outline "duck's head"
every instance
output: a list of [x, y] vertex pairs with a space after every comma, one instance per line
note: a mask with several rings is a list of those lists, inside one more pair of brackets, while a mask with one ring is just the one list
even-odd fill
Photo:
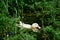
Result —
[[41, 27], [37, 24], [39, 23], [33, 23], [32, 25], [32, 29], [34, 32], [38, 32], [38, 31]]
[[42, 28], [37, 24], [39, 23], [34, 23], [33, 22], [32, 27], [34, 27], [38, 29]]

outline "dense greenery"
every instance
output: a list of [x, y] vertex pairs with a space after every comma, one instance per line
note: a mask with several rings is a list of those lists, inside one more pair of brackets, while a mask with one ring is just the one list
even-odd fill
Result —
[[[59, 31], [60, 27], [60, 0], [0, 0], [0, 40], [4, 39], [5, 40], [60, 40], [60, 29]], [[20, 20], [26, 23], [32, 24], [32, 23], [36, 22], [42, 27], [39, 31], [38, 33], [33, 32], [29, 30], [27, 32], [27, 29], [23, 30], [19, 30], [21, 29], [17, 27], [16, 24], [17, 24], [19, 20]], [[8, 37], [6, 36], [9, 35]]]

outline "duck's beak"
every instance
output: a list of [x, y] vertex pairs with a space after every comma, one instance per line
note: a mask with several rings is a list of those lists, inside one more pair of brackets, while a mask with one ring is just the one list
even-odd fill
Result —
[[42, 27], [37, 27], [35, 28], [40, 29]]
[[40, 29], [42, 27], [37, 27]]

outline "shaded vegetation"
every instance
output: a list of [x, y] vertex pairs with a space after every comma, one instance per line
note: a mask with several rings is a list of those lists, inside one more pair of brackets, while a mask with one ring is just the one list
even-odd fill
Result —
[[[60, 27], [60, 0], [0, 0], [0, 39], [3, 40], [1, 39], [8, 40], [60, 40], [60, 29], [59, 31]], [[27, 31], [27, 29], [23, 30], [19, 30], [21, 29], [17, 27], [16, 24], [17, 24], [19, 20], [23, 21], [23, 22], [31, 24], [35, 22], [36, 22], [42, 27], [39, 31], [38, 33], [35, 33], [30, 30]], [[8, 37], [6, 36], [9, 35]]]

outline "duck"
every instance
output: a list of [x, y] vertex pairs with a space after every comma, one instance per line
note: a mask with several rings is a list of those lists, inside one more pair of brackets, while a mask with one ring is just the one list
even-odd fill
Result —
[[30, 29], [34, 32], [38, 32], [39, 28], [40, 29], [42, 28], [37, 24], [39, 23], [33, 23], [32, 25], [24, 23], [25, 22], [19, 21], [19, 27], [22, 29]]

